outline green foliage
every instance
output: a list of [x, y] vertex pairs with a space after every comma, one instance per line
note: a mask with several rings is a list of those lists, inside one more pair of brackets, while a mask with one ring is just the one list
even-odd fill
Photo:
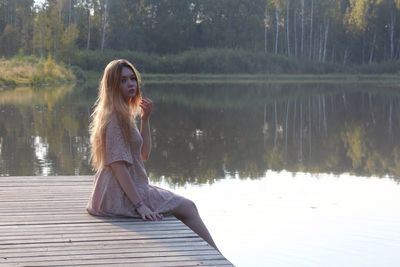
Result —
[[0, 55], [10, 57], [22, 51], [25, 53], [31, 53], [32, 35], [33, 15], [32, 17], [33, 11], [32, 7], [35, 0], [19, 0], [17, 1], [0, 1]]
[[64, 66], [56, 63], [50, 54], [46, 60], [41, 60], [37, 66], [36, 70], [31, 80], [31, 84], [34, 85], [54, 83], [60, 83], [69, 81], [73, 81], [75, 78], [71, 70], [68, 69]]
[[398, 61], [400, 57], [400, 35], [396, 34], [400, 27], [400, 1], [368, 0], [312, 0], [293, 1], [285, 0], [194, 0], [190, 1], [174, 0], [143, 0], [139, 1], [125, 0], [112, 1], [76, 0], [45, 0], [35, 4], [35, 0], [20, 0], [16, 1], [0, 1], [0, 55], [10, 57], [19, 53], [39, 55], [46, 58], [49, 53], [57, 60], [82, 66], [89, 63], [81, 62], [79, 50], [100, 50], [105, 52], [98, 60], [90, 59], [94, 66], [83, 69], [101, 69], [108, 60], [117, 57], [133, 56], [145, 72], [159, 72], [174, 73], [183, 71], [192, 73], [207, 72], [233, 73], [238, 71], [249, 73], [265, 72], [272, 73], [278, 72], [287, 73], [308, 72], [321, 73], [343, 71], [342, 65], [361, 65], [387, 61]]
[[387, 62], [377, 63], [366, 65], [352, 66], [350, 70], [354, 73], [373, 74], [385, 74], [383, 73], [390, 74], [399, 74], [400, 72], [400, 62], [396, 61], [385, 61]]
[[63, 65], [58, 63], [50, 56], [46, 59], [43, 59], [32, 56], [26, 57], [22, 56], [18, 56], [11, 59], [0, 59], [0, 87], [12, 87], [24, 85], [35, 85], [43, 84], [41, 85], [49, 84], [62, 83], [74, 81], [76, 79], [72, 71], [68, 69]]
[[16, 81], [7, 79], [2, 77], [0, 77], [0, 88], [3, 87], [15, 87], [16, 85]]
[[367, 14], [368, 10], [372, 8], [372, 1], [368, 0], [350, 0], [350, 9], [349, 7], [348, 12], [346, 15], [346, 21], [350, 29], [356, 31], [364, 31], [366, 28], [368, 20]]
[[390, 73], [395, 74], [399, 72], [400, 68], [400, 63], [396, 61], [392, 61], [359, 66], [357, 65], [346, 66], [341, 64], [323, 63], [318, 63], [307, 60], [300, 60], [279, 55], [273, 55], [268, 53], [251, 51], [239, 49], [223, 49], [211, 48], [207, 49], [194, 49], [177, 54], [160, 55], [131, 51], [120, 51], [106, 50], [102, 51], [82, 50], [76, 51], [71, 58], [71, 64], [85, 71], [94, 71], [101, 72], [111, 59], [124, 58], [129, 60], [135, 64], [142, 73], [164, 73], [168, 74], [184, 73], [197, 74], [208, 73], [231, 74], [241, 73], [264, 74], [326, 74], [330, 73], [363, 74], [379, 74]]
[[110, 50], [98, 51], [91, 51], [81, 50], [76, 52], [71, 59], [71, 64], [75, 65], [84, 70], [89, 70], [102, 71], [108, 62], [114, 59], [123, 58], [130, 60], [138, 67], [141, 72], [148, 73], [322, 73], [341, 72], [342, 66], [331, 64], [318, 64], [305, 60], [300, 61], [295, 59], [290, 59], [286, 57], [245, 50], [233, 49], [211, 49], [194, 49], [178, 54], [159, 55], [130, 51], [114, 51]]
[[69, 25], [62, 34], [60, 42], [60, 47], [61, 45], [60, 51], [63, 59], [68, 59], [73, 55], [74, 51], [76, 45], [75, 44], [79, 34], [79, 31], [76, 25]]

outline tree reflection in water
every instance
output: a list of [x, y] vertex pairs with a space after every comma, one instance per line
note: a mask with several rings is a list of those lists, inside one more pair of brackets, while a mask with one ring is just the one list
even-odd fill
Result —
[[[359, 84], [238, 84], [221, 83], [217, 84], [147, 84], [147, 95], [155, 101], [155, 109], [152, 120], [153, 149], [151, 159], [145, 164], [152, 179], [157, 181], [163, 176], [171, 184], [196, 183], [207, 183], [229, 176], [261, 178], [267, 170], [320, 173], [349, 173], [365, 176], [386, 176], [397, 177], [400, 173], [400, 147], [397, 139], [400, 121], [400, 94], [388, 85], [378, 87]], [[92, 174], [89, 164], [89, 146], [87, 128], [90, 110], [96, 95], [96, 90], [57, 88], [49, 91], [28, 89], [28, 101], [22, 101], [24, 95], [11, 91], [0, 91], [0, 175], [61, 175]]]

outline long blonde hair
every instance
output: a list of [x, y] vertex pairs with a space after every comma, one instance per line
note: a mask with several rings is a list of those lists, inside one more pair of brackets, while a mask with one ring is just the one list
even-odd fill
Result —
[[[128, 60], [121, 59], [111, 61], [106, 67], [99, 85], [98, 97], [94, 105], [94, 109], [91, 115], [91, 121], [89, 126], [91, 149], [91, 163], [94, 169], [97, 171], [101, 170], [105, 163], [105, 149], [106, 127], [110, 119], [111, 114], [115, 114], [122, 131], [124, 139], [128, 146], [130, 142], [131, 136], [130, 132], [134, 126], [135, 128], [134, 118], [139, 114], [140, 110], [139, 106], [141, 99], [141, 82], [140, 75], [136, 68]], [[121, 74], [124, 67], [130, 68], [136, 76], [137, 82], [137, 88], [135, 97], [134, 97], [127, 102], [124, 98], [120, 90], [121, 80]]]

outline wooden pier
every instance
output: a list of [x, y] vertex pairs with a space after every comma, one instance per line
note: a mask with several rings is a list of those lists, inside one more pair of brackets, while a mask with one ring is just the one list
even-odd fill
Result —
[[48, 176], [42, 177], [29, 176], [25, 177], [0, 177], [0, 266], [162, 266], [233, 266], [230, 262], [177, 219], [172, 217], [156, 222], [151, 222], [128, 218], [104, 218], [94, 217], [86, 213], [85, 207], [90, 193], [93, 177], [87, 176]]

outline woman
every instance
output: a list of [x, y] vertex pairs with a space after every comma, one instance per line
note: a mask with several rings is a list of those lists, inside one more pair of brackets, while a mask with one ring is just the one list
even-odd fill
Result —
[[[200, 217], [196, 207], [193, 202], [166, 190], [150, 185], [148, 177], [144, 167], [143, 160], [148, 160], [151, 149], [151, 141], [149, 120], [152, 110], [152, 101], [147, 98], [142, 98], [140, 86], [141, 82], [139, 73], [133, 65], [126, 60], [121, 59], [110, 62], [105, 69], [99, 87], [99, 94], [94, 109], [90, 126], [91, 156], [93, 166], [96, 171], [93, 190], [87, 208], [88, 213], [97, 216], [119, 216], [138, 217], [144, 220], [161, 220], [164, 215], [172, 215], [179, 219], [213, 247], [217, 248], [209, 232]], [[136, 117], [140, 117], [140, 130], [135, 126]]]

